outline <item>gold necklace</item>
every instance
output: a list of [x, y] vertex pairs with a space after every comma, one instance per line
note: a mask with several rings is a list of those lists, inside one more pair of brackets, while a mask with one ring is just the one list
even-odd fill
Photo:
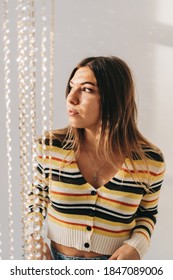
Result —
[[[101, 165], [96, 171], [95, 169], [94, 175], [92, 177], [96, 183], [96, 181], [97, 181], [99, 177], [98, 174], [103, 167], [106, 161], [106, 158], [103, 163]], [[89, 155], [88, 150], [86, 147], [86, 153], [90, 163], [90, 164], [93, 169], [93, 163]]]

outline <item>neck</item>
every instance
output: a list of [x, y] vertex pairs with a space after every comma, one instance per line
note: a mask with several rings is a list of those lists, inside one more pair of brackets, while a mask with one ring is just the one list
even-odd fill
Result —
[[98, 132], [86, 129], [85, 128], [84, 140], [84, 144], [87, 148], [88, 147], [89, 150], [94, 150], [92, 151], [96, 150], [96, 149], [98, 142]]
[[[83, 151], [94, 155], [95, 159], [100, 159], [104, 160], [105, 158], [105, 154], [103, 150], [104, 146], [104, 138], [102, 138], [100, 143], [97, 142], [99, 141], [99, 132], [94, 132], [90, 130], [85, 129], [84, 140], [84, 142], [81, 148], [82, 148]], [[125, 154], [119, 154], [115, 148], [113, 153], [112, 151], [112, 153], [108, 151], [108, 153], [106, 157], [108, 160], [108, 158], [113, 162], [115, 161], [115, 157], [116, 157], [116, 161], [121, 163], [125, 158]], [[98, 145], [99, 144], [99, 147], [98, 149]]]

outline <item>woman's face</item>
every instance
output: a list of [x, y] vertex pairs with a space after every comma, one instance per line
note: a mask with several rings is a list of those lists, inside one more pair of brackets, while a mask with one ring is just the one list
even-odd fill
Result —
[[95, 132], [98, 127], [98, 124], [100, 124], [100, 97], [96, 79], [92, 71], [87, 67], [80, 67], [75, 73], [69, 84], [70, 88], [69, 89], [69, 93], [67, 97], [67, 109], [69, 120], [71, 126], [77, 128], [81, 128], [93, 130]]

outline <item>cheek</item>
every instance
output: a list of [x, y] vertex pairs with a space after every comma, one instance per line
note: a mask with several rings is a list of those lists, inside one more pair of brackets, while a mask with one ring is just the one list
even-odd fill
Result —
[[83, 112], [87, 113], [90, 117], [100, 119], [101, 112], [100, 99], [97, 97], [93, 97], [95, 98], [83, 98], [83, 101], [82, 99], [81, 103], [82, 106]]
[[93, 102], [92, 104], [92, 102], [89, 104], [85, 104], [83, 108], [88, 112], [94, 116], [100, 116], [100, 107], [99, 103]]

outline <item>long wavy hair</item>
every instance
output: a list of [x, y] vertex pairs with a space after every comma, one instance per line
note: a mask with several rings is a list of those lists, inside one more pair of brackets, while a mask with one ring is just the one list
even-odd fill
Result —
[[[144, 145], [150, 148], [158, 149], [153, 145], [139, 132], [137, 125], [137, 108], [135, 100], [135, 90], [134, 83], [131, 71], [127, 64], [120, 58], [114, 56], [106, 57], [100, 56], [98, 57], [89, 57], [82, 60], [73, 70], [68, 81], [66, 91], [66, 96], [68, 96], [70, 82], [77, 70], [82, 67], [89, 67], [94, 74], [95, 78], [96, 78], [100, 96], [101, 126], [99, 133], [96, 150], [98, 151], [101, 147], [106, 159], [114, 165], [116, 164], [112, 160], [116, 151], [116, 158], [120, 162], [124, 160], [124, 157], [128, 157], [135, 172], [137, 172], [134, 163], [134, 158], [140, 158], [144, 160], [147, 166], [146, 155], [143, 148]], [[79, 155], [81, 144], [84, 139], [84, 129], [71, 127], [70, 124], [67, 128], [59, 130], [53, 132], [54, 137], [62, 140], [65, 146], [70, 147], [75, 150], [77, 156]]]

